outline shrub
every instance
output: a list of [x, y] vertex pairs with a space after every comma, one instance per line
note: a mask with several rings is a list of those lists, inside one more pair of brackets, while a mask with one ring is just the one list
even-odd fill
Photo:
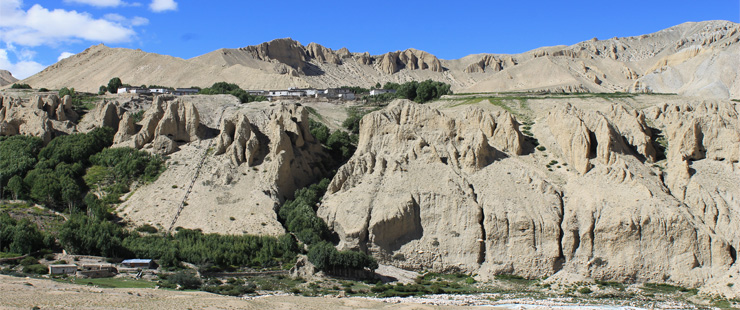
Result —
[[11, 87], [11, 89], [32, 89], [32, 87], [28, 84], [18, 83], [14, 83]]
[[588, 294], [592, 293], [592, 290], [588, 287], [583, 287], [579, 289], [578, 292], [582, 294]]
[[157, 233], [158, 231], [159, 230], [155, 227], [149, 224], [145, 224], [136, 228], [136, 231], [150, 233]]
[[33, 264], [35, 265], [30, 265], [23, 267], [23, 271], [24, 273], [37, 274], [47, 274], [49, 271], [48, 267], [44, 265], [38, 264]]
[[167, 282], [178, 285], [184, 289], [196, 289], [200, 287], [202, 283], [200, 279], [193, 274], [185, 271], [181, 271], [167, 277]]
[[23, 266], [27, 266], [34, 265], [39, 263], [37, 259], [31, 256], [30, 256], [23, 258], [20, 262], [20, 264]]

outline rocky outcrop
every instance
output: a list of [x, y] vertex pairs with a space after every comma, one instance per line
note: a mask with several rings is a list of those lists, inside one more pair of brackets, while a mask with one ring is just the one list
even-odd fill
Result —
[[280, 195], [290, 195], [296, 189], [309, 183], [322, 175], [323, 171], [319, 163], [326, 160], [322, 147], [309, 132], [308, 111], [301, 106], [291, 104], [278, 106], [264, 119], [258, 118], [256, 124], [251, 122], [246, 114], [238, 113], [231, 117], [223, 119], [220, 125], [220, 133], [216, 139], [215, 154], [227, 156], [235, 167], [245, 163], [248, 167], [260, 164], [266, 166], [272, 182], [278, 190]]
[[478, 61], [467, 66], [463, 71], [467, 73], [499, 72], [506, 68], [517, 65], [517, 61], [513, 57], [509, 56], [504, 58], [498, 58], [492, 55], [485, 55]]
[[123, 113], [122, 110], [116, 102], [109, 102], [104, 100], [101, 102], [96, 104], [96, 107], [88, 113], [88, 115], [82, 125], [85, 130], [90, 130], [99, 127], [110, 127], [115, 129], [119, 127], [119, 122]]
[[737, 165], [740, 160], [740, 123], [737, 105], [729, 102], [698, 102], [693, 104], [675, 105], [665, 105], [652, 108], [646, 112], [653, 121], [664, 126], [664, 134], [668, 141], [667, 158], [667, 172], [666, 182], [674, 196], [685, 200], [687, 188], [691, 183], [693, 166], [694, 162], [705, 161], [701, 164], [711, 163], [725, 166], [732, 171], [738, 169]]
[[590, 170], [591, 166], [589, 160], [592, 156], [591, 145], [596, 142], [592, 140], [591, 133], [581, 119], [575, 112], [573, 107], [569, 105], [564, 108], [552, 112], [548, 118], [548, 125], [559, 146], [565, 158], [572, 168], [582, 174], [584, 174]]
[[70, 121], [78, 118], [77, 114], [73, 111], [68, 99], [60, 101], [57, 95], [42, 96], [34, 95], [27, 101], [23, 100], [19, 98], [10, 96], [4, 96], [0, 97], [0, 135], [9, 136], [21, 134], [40, 137], [46, 144], [55, 136], [57, 129], [61, 131], [70, 127]]
[[11, 72], [10, 72], [6, 70], [0, 70], [0, 87], [3, 86], [7, 85], [12, 84], [18, 81], [19, 80], [12, 76]]
[[[676, 123], [686, 108], [667, 107], [642, 112], [620, 105], [612, 105], [602, 110], [583, 109], [569, 104], [554, 107], [535, 131], [552, 152], [544, 160], [565, 160], [567, 166], [560, 168], [568, 182], [558, 183], [559, 172], [543, 171], [524, 162], [517, 154], [526, 154], [515, 117], [507, 113], [495, 114], [476, 109], [459, 112], [456, 119], [424, 106], [397, 101], [384, 110], [369, 114], [362, 119], [357, 153], [336, 173], [317, 212], [339, 236], [339, 248], [367, 251], [384, 263], [415, 270], [459, 271], [476, 273], [485, 280], [497, 274], [515, 274], [531, 278], [550, 276], [554, 281], [586, 278], [609, 281], [638, 282], [669, 282], [694, 287], [707, 283], [714, 275], [726, 273], [734, 263], [740, 235], [732, 229], [739, 219], [730, 211], [737, 206], [730, 197], [740, 197], [731, 170], [715, 170], [727, 181], [719, 186], [690, 173], [685, 198], [675, 195], [664, 180], [672, 178], [670, 168], [665, 174], [653, 166], [660, 156], [655, 140], [658, 130], [646, 124]], [[676, 130], [677, 134], [669, 137], [669, 157], [672, 149], [696, 169], [698, 161], [723, 158], [728, 168], [737, 165], [736, 153], [739, 148], [736, 127], [737, 116], [731, 106], [692, 106], [702, 116]], [[706, 137], [702, 124], [709, 124], [718, 129]], [[706, 117], [717, 113], [727, 118]]]
[[444, 70], [441, 63], [437, 57], [426, 52], [413, 49], [408, 49], [402, 52], [395, 52], [387, 53], [381, 56], [378, 61], [379, 70], [387, 74], [392, 74], [397, 72], [402, 69], [415, 70], [428, 70], [436, 72], [443, 72]]
[[644, 114], [633, 111], [628, 111], [621, 105], [612, 105], [607, 113], [582, 111], [569, 104], [562, 107], [553, 109], [547, 119], [549, 129], [563, 154], [564, 158], [571, 167], [581, 174], [587, 173], [595, 164], [594, 160], [606, 165], [616, 163], [618, 154], [636, 156], [651, 161], [656, 161], [658, 156], [652, 131], [646, 124]]
[[[114, 144], [133, 147], [138, 149], [145, 148], [153, 148], [154, 152], [161, 154], [169, 154], [177, 150], [177, 144], [198, 141], [202, 134], [202, 130], [198, 111], [191, 102], [183, 102], [178, 99], [162, 96], [156, 96], [150, 108], [144, 113], [140, 129], [136, 132], [136, 126], [128, 113], [124, 114], [120, 125], [116, 122], [117, 131], [114, 140]], [[114, 108], [104, 108], [100, 111], [107, 111]], [[113, 119], [112, 112], [110, 118]]]
[[[479, 109], [468, 110], [460, 119], [447, 116], [434, 109], [407, 101], [397, 100], [384, 110], [372, 113], [364, 117], [360, 126], [360, 139], [356, 153], [348, 163], [341, 167], [332, 181], [318, 213], [341, 238], [339, 248], [368, 250], [382, 260], [407, 268], [434, 268], [440, 270], [471, 270], [485, 254], [479, 250], [484, 235], [482, 206], [476, 196], [477, 191], [467, 176], [492, 167], [495, 162], [521, 151], [521, 136], [516, 125], [510, 122], [511, 116], [505, 113], [494, 115]], [[456, 210], [453, 217], [448, 210]]]
[[136, 132], [136, 125], [130, 112], [124, 112], [122, 119], [119, 121], [119, 125], [117, 129], [116, 133], [114, 137], [114, 143], [119, 143], [127, 140], [131, 138]]
[[252, 166], [259, 153], [259, 142], [256, 135], [252, 129], [252, 125], [249, 121], [246, 115], [240, 114], [233, 118], [223, 120], [220, 127], [220, 133], [217, 139], [217, 144], [215, 150], [215, 155], [220, 155], [226, 153], [234, 164], [239, 165], [246, 162], [248, 166]]
[[314, 59], [319, 62], [324, 63], [328, 63], [336, 65], [341, 65], [342, 61], [343, 55], [348, 56], [349, 52], [345, 47], [342, 53], [339, 52], [343, 50], [335, 52], [328, 48], [322, 46], [316, 43], [311, 42], [306, 48], [306, 52], [307, 56]]
[[289, 38], [282, 39], [277, 39], [254, 46], [249, 46], [242, 49], [252, 54], [257, 59], [265, 61], [276, 61], [287, 65], [301, 72], [303, 71], [307, 61], [305, 48], [300, 43]]
[[[180, 214], [175, 225], [215, 233], [268, 235], [275, 236], [283, 235], [285, 231], [277, 216], [277, 210], [282, 202], [291, 198], [296, 190], [316, 182], [326, 175], [331, 166], [332, 160], [327, 152], [309, 132], [308, 110], [297, 104], [274, 104], [256, 103], [252, 105], [220, 102], [213, 105], [198, 103], [199, 111], [203, 111], [203, 122], [220, 130], [217, 136], [193, 143], [175, 142], [166, 135], [154, 134], [165, 118], [166, 110], [180, 111], [182, 107], [175, 109], [167, 106], [177, 102], [159, 100], [145, 114], [144, 119], [140, 122], [142, 129], [135, 135], [143, 141], [152, 140], [143, 145], [144, 149], [160, 153], [171, 153], [168, 168], [154, 183], [138, 189], [122, 207], [127, 219], [140, 223], [158, 224], [164, 226], [171, 225], [174, 214]], [[186, 187], [190, 191], [187, 200], [189, 205], [180, 210], [180, 200]], [[178, 113], [181, 119], [186, 114]]]

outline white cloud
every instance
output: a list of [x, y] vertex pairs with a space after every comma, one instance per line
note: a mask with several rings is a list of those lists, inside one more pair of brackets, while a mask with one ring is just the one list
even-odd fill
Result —
[[118, 14], [112, 13], [103, 16], [103, 18], [109, 21], [114, 22], [125, 25], [136, 26], [141, 26], [149, 24], [149, 20], [145, 18], [136, 16], [130, 19]]
[[129, 20], [131, 25], [134, 26], [141, 26], [146, 25], [150, 22], [149, 21], [147, 18], [136, 16]]
[[0, 69], [9, 70], [13, 75], [15, 77], [22, 80], [43, 70], [45, 66], [37, 62], [30, 60], [22, 60], [15, 63], [11, 62], [8, 56], [8, 51], [5, 49], [0, 49]]
[[[68, 11], [60, 9], [49, 10], [37, 4], [32, 6], [28, 11], [22, 11], [20, 0], [0, 0], [0, 41], [27, 46], [54, 45], [63, 42], [81, 40], [94, 41], [108, 43], [130, 42], [136, 35], [135, 31], [119, 22], [103, 19], [96, 19], [86, 12]], [[143, 20], [135, 18], [136, 24], [141, 25]], [[132, 27], [135, 22], [131, 22]]]
[[67, 52], [62, 52], [58, 58], [57, 61], [61, 61], [61, 60], [72, 56], [76, 54], [68, 52]]
[[173, 10], [176, 10], [178, 5], [174, 0], [153, 0], [150, 5], [150, 9], [154, 12], [161, 12]]
[[65, 3], [72, 3], [89, 5], [97, 7], [117, 7], [125, 4], [123, 1], [119, 0], [64, 0]]

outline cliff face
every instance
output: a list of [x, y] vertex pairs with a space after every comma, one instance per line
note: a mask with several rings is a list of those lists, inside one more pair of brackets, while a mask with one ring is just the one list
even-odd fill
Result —
[[[701, 103], [696, 106], [666, 105], [640, 112], [623, 105], [610, 105], [595, 111], [564, 103], [545, 109], [534, 129], [536, 138], [547, 145], [547, 171], [531, 162], [532, 146], [522, 138], [516, 119], [507, 112], [492, 112], [475, 108], [462, 112], [443, 114], [433, 108], [398, 100], [385, 109], [368, 115], [362, 120], [358, 151], [335, 175], [318, 213], [340, 237], [339, 248], [366, 250], [384, 262], [405, 268], [473, 272], [486, 279], [505, 272], [529, 277], [586, 278], [613, 281], [669, 281], [696, 287], [709, 282], [714, 275], [727, 273], [736, 261], [737, 232], [735, 228], [738, 188], [727, 183], [737, 179], [739, 142], [736, 105], [729, 103]], [[662, 127], [669, 146], [667, 161], [661, 158], [658, 129]], [[718, 184], [709, 174], [722, 174]], [[666, 173], [656, 168], [664, 164]]]

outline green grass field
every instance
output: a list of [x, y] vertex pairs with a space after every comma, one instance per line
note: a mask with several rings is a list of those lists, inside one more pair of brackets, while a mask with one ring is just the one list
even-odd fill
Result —
[[54, 281], [78, 284], [83, 285], [91, 285], [100, 287], [105, 288], [153, 288], [158, 284], [155, 282], [144, 280], [139, 280], [124, 278], [101, 278], [93, 279], [71, 278], [61, 278]]

